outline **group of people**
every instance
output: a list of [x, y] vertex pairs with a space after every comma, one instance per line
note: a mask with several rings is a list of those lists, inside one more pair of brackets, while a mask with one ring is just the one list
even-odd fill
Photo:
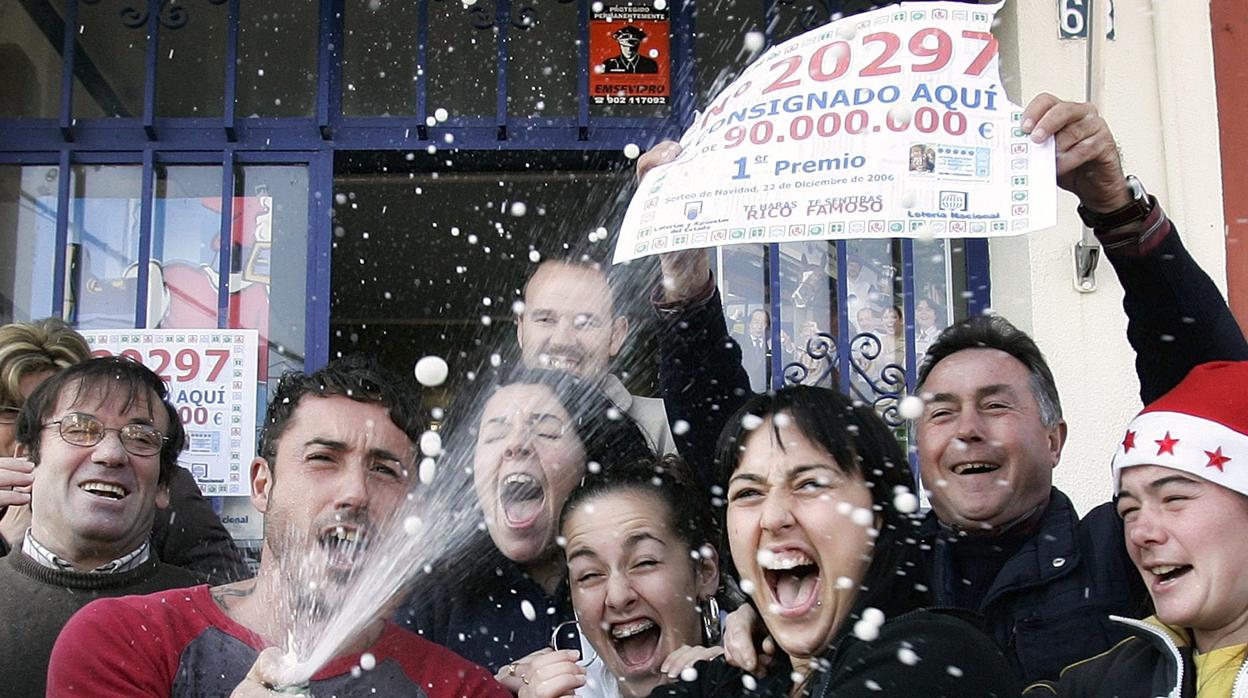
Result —
[[[1022, 127], [1036, 140], [1056, 139], [1058, 185], [1076, 194], [1121, 281], [1145, 410], [1127, 426], [1112, 462], [1115, 498], [1081, 518], [1052, 480], [1067, 434], [1056, 383], [1036, 342], [998, 315], [967, 318], [942, 331], [927, 348], [917, 382], [925, 407], [914, 423], [926, 513], [905, 452], [873, 408], [828, 388], [800, 385], [753, 391], [740, 344], [730, 334], [705, 250], [664, 254], [653, 294], [662, 398], [633, 396], [610, 370], [630, 331], [604, 268], [583, 260], [545, 260], [528, 280], [516, 326], [521, 361], [443, 423], [453, 466], [419, 477], [422, 436], [430, 421], [415, 385], [365, 356], [343, 357], [308, 375], [286, 374], [271, 396], [250, 475], [253, 503], [266, 519], [260, 566], [252, 576], [177, 459], [186, 437], [160, 378], [127, 358], [92, 358], [80, 335], [56, 320], [0, 327], [0, 531], [9, 554], [0, 563], [0, 666], [13, 696], [370, 695], [482, 696], [803, 696], [1232, 695], [1248, 672], [1248, 589], [1238, 579], [1248, 554], [1234, 531], [1248, 516], [1248, 401], [1248, 346], [1215, 285], [1190, 257], [1157, 201], [1123, 174], [1111, 132], [1090, 106], [1040, 95], [1027, 106]], [[454, 528], [472, 533], [398, 589], [305, 684], [284, 683], [294, 568], [329, 569], [317, 584], [345, 585], [384, 550], [368, 545], [414, 501], [422, 504], [423, 536]], [[664, 142], [641, 157], [637, 177], [678, 155], [679, 145]], [[327, 594], [316, 584], [292, 595]]]

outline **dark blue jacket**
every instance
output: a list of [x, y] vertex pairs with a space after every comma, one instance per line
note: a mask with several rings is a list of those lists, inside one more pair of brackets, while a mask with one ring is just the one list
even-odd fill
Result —
[[[1038, 531], [1002, 568], [980, 608], [997, 640], [1017, 656], [1027, 681], [1056, 677], [1063, 666], [1109, 648], [1123, 634], [1109, 626], [1108, 612], [1139, 615], [1142, 611], [1143, 587], [1126, 554], [1121, 525], [1111, 504], [1101, 505], [1079, 521], [1069, 499], [1055, 488]], [[1177, 384], [1194, 366], [1213, 360], [1248, 360], [1248, 346], [1218, 289], [1187, 251], [1159, 205], [1148, 221], [1145, 233], [1122, 239], [1103, 238], [1107, 256], [1123, 284], [1129, 341], [1136, 352], [1142, 399], [1146, 405]], [[750, 397], [748, 378], [740, 365], [740, 350], [728, 334], [718, 291], [678, 308], [659, 309], [660, 380], [670, 421], [684, 420], [690, 427], [677, 437], [678, 450], [696, 467], [707, 485], [713, 485], [714, 447], [726, 420]], [[949, 604], [952, 565], [947, 541], [933, 546], [930, 573], [938, 604]], [[932, 516], [928, 530], [932, 543], [938, 542], [937, 527]]]
[[454, 574], [434, 574], [416, 579], [415, 590], [393, 619], [402, 626], [496, 673], [502, 667], [550, 644], [555, 627], [560, 623], [574, 619], [565, 585], [552, 598], [514, 563], [493, 548], [485, 557], [472, 566], [475, 572], [472, 578], [462, 579]]
[[[1125, 549], [1122, 523], [1111, 503], [1099, 505], [1080, 520], [1068, 497], [1055, 487], [1037, 529], [1000, 569], [978, 609], [998, 643], [1016, 657], [1026, 682], [1055, 677], [1071, 662], [1100, 653], [1126, 636], [1127, 629], [1110, 621], [1110, 614], [1137, 617], [1147, 611], [1147, 592]], [[949, 547], [957, 538], [942, 527], [930, 511], [920, 530], [924, 542], [930, 545], [930, 585], [938, 605], [954, 604], [954, 587], [962, 582], [953, 568]]]

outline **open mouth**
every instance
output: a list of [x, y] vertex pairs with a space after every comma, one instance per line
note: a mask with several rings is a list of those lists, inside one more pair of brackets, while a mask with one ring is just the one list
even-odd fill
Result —
[[556, 370], [564, 370], [571, 371], [583, 363], [584, 355], [573, 346], [557, 346], [551, 345], [539, 354], [539, 364], [544, 367]]
[[544, 490], [540, 482], [529, 473], [512, 473], [505, 478], [501, 484], [500, 498], [507, 524], [515, 529], [530, 526], [540, 515], [544, 498]]
[[633, 669], [647, 667], [655, 659], [660, 642], [662, 629], [656, 622], [648, 618], [641, 618], [611, 625], [609, 633], [612, 646], [626, 668]]
[[821, 579], [819, 566], [805, 554], [800, 552], [785, 552], [773, 555], [763, 566], [764, 577], [782, 616], [801, 616], [815, 606], [818, 591]]
[[120, 500], [124, 498], [128, 495], [128, 491], [124, 488], [116, 484], [97, 481], [88, 481], [78, 485], [81, 490], [97, 497], [113, 500]]
[[364, 530], [352, 526], [336, 525], [325, 530], [318, 539], [318, 543], [327, 555], [329, 567], [347, 570], [353, 569], [367, 548], [367, 536]]
[[970, 463], [961, 463], [954, 466], [952, 470], [955, 475], [972, 475], [995, 472], [1000, 466], [996, 464], [980, 462], [972, 462]]
[[1192, 566], [1188, 565], [1159, 565], [1149, 568], [1148, 571], [1156, 577], [1158, 584], [1164, 586], [1172, 583], [1192, 570]]

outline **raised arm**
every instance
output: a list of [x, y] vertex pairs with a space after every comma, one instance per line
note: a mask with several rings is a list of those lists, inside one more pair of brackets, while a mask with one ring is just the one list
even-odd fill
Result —
[[1166, 216], [1155, 198], [1146, 194], [1138, 181], [1125, 177], [1112, 133], [1093, 105], [1063, 101], [1044, 92], [1033, 99], [1024, 112], [1023, 129], [1030, 132], [1033, 141], [1040, 142], [1051, 135], [1055, 138], [1058, 185], [1079, 197], [1081, 216], [1095, 231], [1124, 289], [1124, 308], [1128, 317], [1128, 339], [1136, 353], [1136, 365], [1143, 403], [1149, 403], [1173, 387], [1195, 366], [1213, 360], [1248, 360], [1248, 346], [1220, 291], [1185, 249], [1172, 222]]
[[[722, 301], [711, 274], [707, 250], [691, 250], [661, 255], [662, 278], [652, 294], [652, 301], [659, 318], [659, 345], [660, 379], [666, 409], [679, 452], [693, 467], [704, 485], [711, 485], [714, 448], [725, 422], [751, 394], [748, 375], [741, 366], [741, 350], [729, 334], [723, 314]], [[644, 154], [637, 163], [639, 180], [653, 167], [675, 159], [681, 149], [675, 142], [664, 142]]]

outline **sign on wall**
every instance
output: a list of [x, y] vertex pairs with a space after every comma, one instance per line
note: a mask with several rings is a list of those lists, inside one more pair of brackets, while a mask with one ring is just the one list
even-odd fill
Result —
[[589, 87], [592, 103], [596, 105], [613, 104], [668, 104], [671, 93], [670, 21], [667, 8], [658, 9], [650, 5], [609, 4], [595, 3], [589, 25]]
[[1081, 39], [1087, 37], [1088, 27], [1088, 6], [1094, 1], [1102, 13], [1096, 24], [1105, 26], [1106, 38], [1111, 40], [1115, 39], [1115, 15], [1114, 0], [1058, 0], [1058, 6], [1060, 15], [1059, 28], [1059, 35], [1061, 39]]
[[178, 413], [187, 435], [187, 445], [178, 463], [191, 472], [205, 496], [242, 496], [250, 494], [248, 470], [255, 453], [258, 335], [257, 330], [162, 330], [140, 329], [133, 330], [82, 331], [96, 356], [120, 355], [139, 361], [159, 375], [169, 387], [171, 401]]

